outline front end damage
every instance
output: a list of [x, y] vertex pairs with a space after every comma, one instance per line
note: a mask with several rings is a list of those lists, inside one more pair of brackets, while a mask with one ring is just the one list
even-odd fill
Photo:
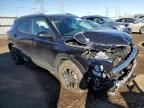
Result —
[[[99, 60], [99, 62], [93, 62], [91, 68], [89, 70], [89, 75], [87, 75], [87, 78], [86, 78], [90, 85], [94, 90], [98, 90], [105, 89], [112, 92], [116, 91], [117, 89], [126, 84], [130, 81], [135, 77], [134, 71], [136, 64], [135, 55], [136, 57], [137, 52], [137, 48], [135, 47], [133, 47], [128, 55], [122, 60], [122, 59], [118, 62], [116, 66], [115, 66], [114, 62], [109, 61], [105, 60]], [[117, 56], [116, 57], [117, 59]]]
[[[84, 48], [84, 52], [80, 55], [81, 57], [88, 61], [91, 61], [89, 66], [88, 73], [87, 71], [85, 76], [84, 76], [88, 83], [89, 87], [95, 90], [98, 90], [105, 89], [108, 91], [114, 92], [115, 91], [122, 86], [126, 84], [130, 81], [135, 77], [134, 71], [135, 65], [136, 67], [136, 62], [135, 58], [137, 54], [137, 49], [133, 43], [131, 38], [129, 35], [125, 34], [119, 35], [121, 34], [115, 34], [116, 36], [113, 35], [113, 33], [102, 33], [101, 35], [101, 31], [98, 31], [98, 33], [92, 32], [79, 33], [74, 36], [74, 38], [67, 41], [68, 44], [73, 46]], [[109, 38], [108, 36], [109, 34]]]

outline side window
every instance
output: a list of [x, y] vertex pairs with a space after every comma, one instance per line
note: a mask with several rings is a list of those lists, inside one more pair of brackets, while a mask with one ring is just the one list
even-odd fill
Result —
[[119, 19], [118, 22], [125, 22], [125, 19]]
[[[53, 33], [51, 29], [47, 23], [45, 19], [41, 18], [37, 19], [34, 19], [33, 22], [33, 27], [32, 31], [34, 35], [38, 35], [38, 33], [45, 33], [45, 35], [47, 35], [49, 38], [51, 36], [52, 38], [53, 34]], [[46, 37], [47, 36], [45, 36], [45, 37]]]
[[128, 18], [127, 17], [126, 22], [130, 23], [134, 23], [134, 19]]
[[15, 20], [11, 28], [11, 31], [14, 31], [17, 27], [16, 20]]
[[125, 22], [125, 19], [121, 19], [121, 22]]
[[87, 20], [95, 21], [94, 20], [94, 18], [87, 18]]
[[31, 25], [31, 20], [22, 20], [19, 26], [18, 25], [18, 30], [21, 32], [26, 33], [30, 33], [31, 35], [31, 29], [32, 25], [31, 27], [32, 23]]
[[94, 18], [94, 20], [95, 22], [101, 24], [105, 22], [100, 18], [96, 18], [98, 17]]

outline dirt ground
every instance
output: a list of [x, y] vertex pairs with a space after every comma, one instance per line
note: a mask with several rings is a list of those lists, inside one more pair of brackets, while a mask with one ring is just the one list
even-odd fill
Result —
[[133, 34], [134, 41], [136, 42], [139, 49], [139, 53], [137, 57], [137, 66], [135, 70], [137, 74], [136, 78], [135, 79], [132, 83], [127, 86], [122, 87], [115, 95], [103, 93], [95, 92], [90, 92], [81, 94], [77, 94], [71, 93], [61, 87], [58, 81], [46, 70], [32, 64], [19, 65], [19, 66], [15, 65], [12, 61], [9, 52], [7, 48], [7, 43], [6, 39], [0, 39], [0, 108], [106, 108], [104, 107], [111, 108], [144, 108], [144, 48], [140, 45], [143, 40], [144, 42], [144, 35], [137, 34]]

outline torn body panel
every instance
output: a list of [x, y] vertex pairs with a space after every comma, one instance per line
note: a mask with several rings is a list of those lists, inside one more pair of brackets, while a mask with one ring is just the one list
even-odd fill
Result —
[[87, 79], [90, 85], [96, 90], [102, 89], [105, 88], [112, 90], [110, 91], [114, 91], [118, 88], [126, 83], [127, 81], [128, 80], [134, 76], [133, 73], [135, 66], [136, 65], [135, 58], [137, 54], [137, 49], [132, 42], [132, 41], [131, 37], [124, 33], [120, 33], [123, 35], [117, 35], [117, 33], [114, 35], [102, 33], [99, 30], [98, 33], [100, 35], [95, 34], [92, 30], [92, 32], [87, 32], [79, 33], [74, 36], [74, 38], [70, 39], [67, 40], [68, 45], [74, 45], [77, 47], [83, 48], [84, 52], [80, 56], [88, 61], [89, 59], [91, 62], [91, 64], [88, 71], [89, 75], [86, 76]]

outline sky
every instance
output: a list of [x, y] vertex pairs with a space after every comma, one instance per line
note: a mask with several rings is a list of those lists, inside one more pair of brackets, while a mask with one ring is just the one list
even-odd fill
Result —
[[[128, 16], [136, 14], [144, 14], [144, 0], [47, 0], [43, 0], [43, 12], [46, 14], [65, 13], [70, 13], [74, 14], [78, 16], [91, 15], [100, 15], [112, 17], [124, 16]], [[0, 16], [22, 16], [24, 15], [38, 13], [40, 9], [40, 5], [39, 1], [41, 0], [0, 0]], [[64, 5], [63, 6], [63, 1], [64, 1]]]

